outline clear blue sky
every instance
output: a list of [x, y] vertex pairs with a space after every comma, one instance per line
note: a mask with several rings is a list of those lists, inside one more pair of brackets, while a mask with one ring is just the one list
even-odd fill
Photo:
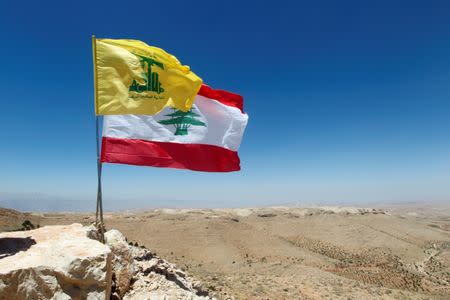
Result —
[[212, 207], [269, 205], [291, 203], [309, 204], [355, 202], [363, 205], [370, 202], [450, 200], [450, 3], [445, 1], [354, 1], [164, 1], [110, 1], [4, 2], [0, 11], [1, 57], [0, 85], [1, 89], [0, 205], [29, 210], [95, 209], [96, 177], [91, 34], [101, 37], [138, 39], [167, 50], [189, 66], [211, 86], [243, 94], [250, 120], [240, 151], [243, 171], [237, 173], [215, 174], [122, 165], [104, 165], [104, 209], [207, 206]]

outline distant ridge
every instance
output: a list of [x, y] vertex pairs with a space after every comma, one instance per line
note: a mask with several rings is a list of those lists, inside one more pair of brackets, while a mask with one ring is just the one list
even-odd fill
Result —
[[0, 232], [6, 231], [19, 230], [22, 228], [22, 224], [27, 220], [35, 224], [38, 224], [40, 218], [30, 213], [26, 213], [20, 212], [16, 210], [5, 208], [0, 208]]

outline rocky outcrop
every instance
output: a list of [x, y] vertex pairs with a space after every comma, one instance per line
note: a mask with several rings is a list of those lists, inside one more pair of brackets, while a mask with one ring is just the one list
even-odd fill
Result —
[[92, 227], [84, 227], [80, 224], [73, 224], [68, 226], [49, 226], [29, 231], [12, 232], [0, 234], [0, 249], [1, 253], [0, 266], [0, 299], [16, 300], [29, 299], [108, 299], [110, 295], [111, 278], [112, 274], [111, 267], [111, 261], [112, 255], [109, 247], [89, 238], [88, 235], [92, 235]]
[[80, 224], [73, 224], [68, 226], [47, 226], [34, 230], [4, 233], [0, 233], [0, 300], [33, 299], [131, 299], [139, 300], [150, 299], [211, 299], [198, 282], [196, 282], [185, 273], [174, 265], [157, 256], [147, 249], [129, 244], [124, 236], [118, 230], [110, 230], [105, 234], [106, 246], [97, 240], [94, 227], [84, 227]]
[[200, 284], [192, 279], [183, 271], [179, 269], [174, 265], [159, 257], [147, 249], [128, 244], [125, 237], [118, 230], [110, 230], [105, 234], [106, 242], [111, 248], [113, 253], [113, 270], [112, 299], [136, 300], [155, 299], [211, 299], [206, 291], [203, 290]]
[[129, 289], [133, 277], [137, 271], [134, 260], [132, 252], [133, 248], [127, 242], [124, 236], [118, 231], [113, 229], [105, 233], [105, 237], [106, 243], [111, 249], [113, 254], [112, 262], [113, 276], [113, 298], [122, 298]]

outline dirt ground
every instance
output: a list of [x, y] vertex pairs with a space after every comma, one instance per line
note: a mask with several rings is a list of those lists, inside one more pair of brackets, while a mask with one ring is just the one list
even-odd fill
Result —
[[[389, 209], [363, 209], [330, 207], [300, 208], [212, 209], [160, 209], [136, 213], [106, 213], [105, 220], [107, 228], [115, 228], [123, 232], [131, 242], [143, 245], [182, 268], [198, 280], [219, 299], [450, 299], [450, 208], [393, 206]], [[19, 228], [25, 219], [36, 225], [79, 223], [88, 224], [93, 221], [93, 214], [24, 214], [9, 210], [0, 210], [0, 230], [11, 230]]]

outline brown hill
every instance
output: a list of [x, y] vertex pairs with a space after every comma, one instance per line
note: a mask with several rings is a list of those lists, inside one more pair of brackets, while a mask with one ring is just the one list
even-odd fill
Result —
[[[187, 272], [202, 281], [217, 297], [225, 299], [232, 296], [236, 299], [450, 299], [450, 216], [432, 213], [420, 209], [391, 212], [382, 210], [328, 207], [318, 208], [281, 208], [189, 210], [160, 209], [137, 213], [109, 213], [105, 215], [107, 228], [116, 228], [125, 234], [129, 240], [149, 248], [165, 258], [184, 268]], [[69, 224], [75, 222], [87, 224], [93, 221], [93, 214], [42, 214], [37, 221], [41, 224]]]
[[0, 231], [12, 231], [21, 230], [27, 227], [37, 227], [41, 218], [37, 215], [30, 213], [25, 213], [17, 211], [12, 209], [0, 208]]

